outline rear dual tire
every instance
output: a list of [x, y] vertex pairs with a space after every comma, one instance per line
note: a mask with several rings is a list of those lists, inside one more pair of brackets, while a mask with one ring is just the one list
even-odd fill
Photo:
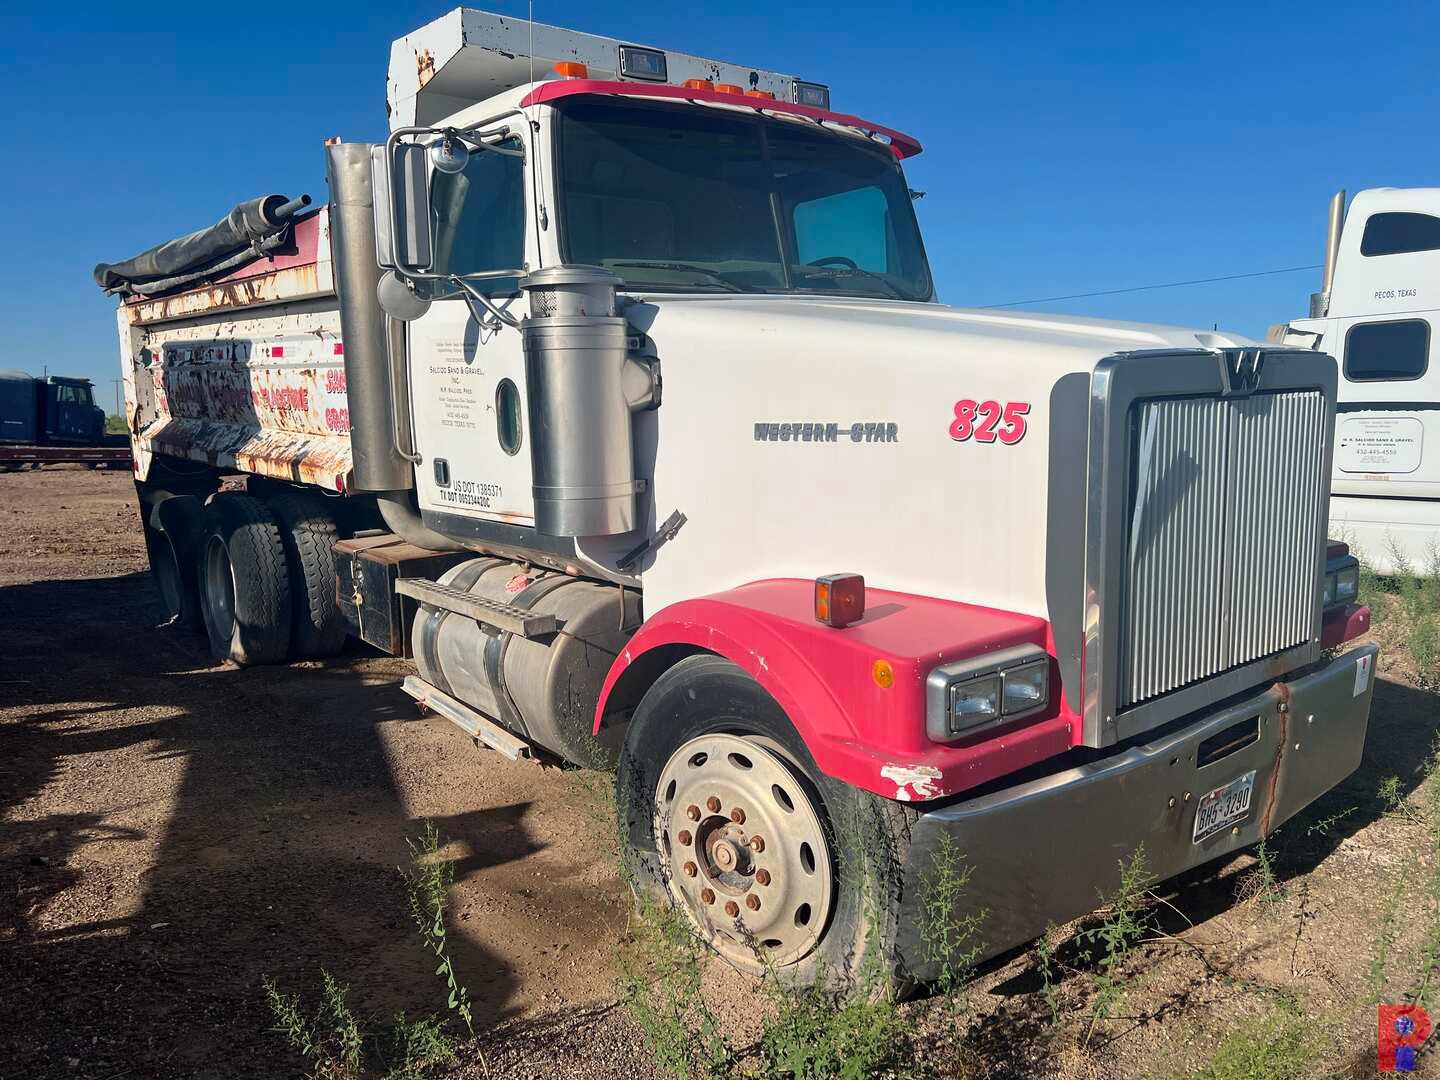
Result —
[[199, 556], [199, 591], [204, 625], [212, 653], [218, 659], [231, 661], [242, 666], [284, 662], [291, 641], [292, 599], [284, 547], [276, 519], [261, 501], [243, 494], [224, 492], [213, 497], [205, 507]]

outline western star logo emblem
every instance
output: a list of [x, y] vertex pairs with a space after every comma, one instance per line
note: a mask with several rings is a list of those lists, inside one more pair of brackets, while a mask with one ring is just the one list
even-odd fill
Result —
[[898, 424], [893, 422], [857, 422], [846, 424], [838, 422], [755, 422], [754, 427], [754, 440], [768, 442], [836, 443], [843, 440], [858, 443], [898, 443]]
[[1265, 352], [1260, 349], [1223, 350], [1219, 355], [1224, 396], [1245, 396], [1251, 394], [1258, 388], [1265, 360]]

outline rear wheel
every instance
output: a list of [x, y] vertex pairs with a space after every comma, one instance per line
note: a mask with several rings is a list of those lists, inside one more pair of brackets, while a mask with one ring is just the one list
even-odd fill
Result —
[[211, 649], [216, 658], [246, 665], [283, 662], [288, 650], [291, 628], [291, 599], [285, 553], [277, 523], [263, 503], [249, 496], [229, 492], [215, 495], [205, 507], [199, 579], [203, 618]]
[[266, 504], [276, 520], [287, 559], [292, 607], [290, 654], [294, 659], [320, 659], [336, 655], [343, 648], [347, 634], [346, 622], [336, 602], [336, 566], [334, 547], [339, 535], [336, 521], [321, 498], [295, 491], [271, 498]]
[[642, 699], [629, 728], [617, 779], [617, 799], [633, 881], [641, 895], [684, 909], [705, 941], [735, 967], [754, 974], [776, 967], [801, 982], [844, 982], [861, 974], [866, 956], [878, 962], [872, 971], [889, 979], [906, 823], [904, 808], [821, 774], [779, 704], [745, 672], [722, 658], [697, 654], [667, 671]]

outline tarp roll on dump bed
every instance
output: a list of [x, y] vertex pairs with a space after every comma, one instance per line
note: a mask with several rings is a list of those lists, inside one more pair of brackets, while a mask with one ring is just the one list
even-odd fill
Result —
[[157, 295], [229, 270], [282, 246], [293, 218], [311, 202], [307, 194], [294, 199], [272, 193], [238, 205], [216, 224], [151, 248], [138, 255], [117, 263], [101, 263], [94, 268], [94, 279], [108, 293]]

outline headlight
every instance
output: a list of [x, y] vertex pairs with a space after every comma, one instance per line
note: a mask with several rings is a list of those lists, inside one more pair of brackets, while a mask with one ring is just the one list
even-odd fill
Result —
[[934, 741], [945, 741], [1042, 710], [1049, 704], [1048, 685], [1050, 659], [1043, 649], [1033, 645], [1024, 645], [936, 667], [927, 678], [927, 734]]
[[1324, 585], [1323, 607], [1327, 609], [1352, 602], [1358, 598], [1359, 584], [1359, 568], [1354, 556], [1346, 556], [1339, 559], [1333, 560], [1328, 564]]
[[948, 734], [956, 734], [994, 719], [999, 715], [1001, 692], [1001, 677], [997, 673], [951, 684], [947, 730]]
[[1048, 679], [1049, 663], [1047, 658], [1006, 669], [1003, 673], [1002, 715], [1008, 716], [1022, 714], [1045, 705], [1048, 701]]

